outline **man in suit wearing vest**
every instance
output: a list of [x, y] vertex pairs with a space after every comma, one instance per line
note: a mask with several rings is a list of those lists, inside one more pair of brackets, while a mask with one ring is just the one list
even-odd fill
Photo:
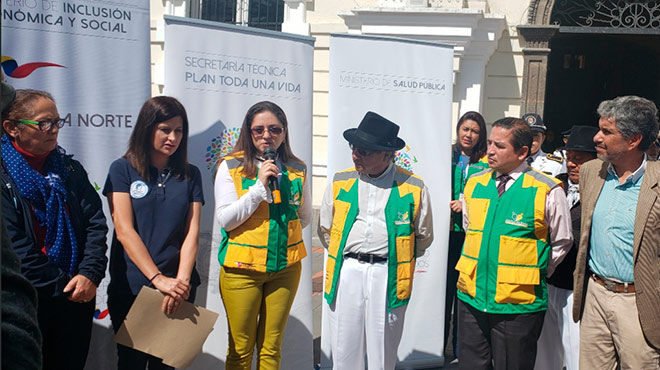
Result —
[[464, 221], [466, 236], [461, 256], [455, 268], [460, 272], [457, 285], [458, 313], [459, 365], [461, 369], [532, 369], [535, 361], [537, 340], [540, 334], [547, 305], [546, 277], [551, 275], [572, 245], [570, 215], [565, 193], [558, 180], [529, 167], [526, 160], [532, 143], [532, 131], [524, 120], [510, 117], [498, 120], [493, 125], [488, 142], [487, 156], [490, 168], [469, 178], [465, 187]]
[[660, 162], [647, 162], [645, 152], [657, 137], [658, 129], [657, 108], [653, 102], [636, 96], [624, 96], [602, 102], [598, 108], [600, 129], [594, 137], [598, 158], [583, 165], [580, 171], [580, 181], [582, 209], [582, 224], [579, 248], [574, 276], [574, 295], [573, 316], [575, 321], [580, 320], [580, 369], [660, 369], [660, 206]]
[[393, 164], [395, 152], [406, 145], [398, 136], [399, 126], [374, 112], [367, 112], [357, 129], [349, 129], [344, 132], [345, 139], [349, 142], [355, 167], [336, 173], [332, 182], [326, 190], [320, 212], [319, 234], [328, 250], [324, 290], [324, 296], [330, 308], [329, 320], [333, 369], [364, 369], [365, 353], [369, 369], [395, 369], [397, 350], [401, 338], [405, 312], [411, 293], [416, 258], [422, 255], [433, 239], [431, 205], [427, 188], [421, 178]]

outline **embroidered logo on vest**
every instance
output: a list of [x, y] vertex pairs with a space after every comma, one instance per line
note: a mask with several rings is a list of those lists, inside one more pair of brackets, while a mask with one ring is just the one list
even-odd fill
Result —
[[409, 213], [410, 212], [407, 211], [403, 212], [398, 212], [398, 217], [396, 221], [395, 220], [395, 225], [399, 225], [410, 224]]
[[524, 214], [522, 213], [518, 214], [512, 211], [512, 215], [511, 219], [509, 219], [505, 220], [505, 223], [511, 225], [522, 227], [528, 227], [528, 223], [521, 222], [522, 219]]
[[300, 193], [294, 191], [294, 190], [293, 186], [290, 191], [289, 204], [292, 205], [296, 206], [300, 206], [301, 203], [300, 198]]

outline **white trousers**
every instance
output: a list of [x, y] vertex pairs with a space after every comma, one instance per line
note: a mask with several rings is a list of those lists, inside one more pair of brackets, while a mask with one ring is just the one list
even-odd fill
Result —
[[359, 262], [352, 258], [345, 258], [341, 269], [335, 302], [330, 307], [329, 322], [333, 370], [357, 370], [365, 368], [365, 352], [369, 370], [393, 370], [396, 364], [398, 347], [402, 334], [406, 305], [387, 311], [387, 287], [388, 267], [386, 262], [372, 264]]
[[572, 317], [573, 297], [573, 291], [560, 288], [547, 284], [548, 296], [548, 308], [545, 317], [542, 331], [537, 343], [537, 355], [534, 370], [562, 370], [565, 363], [566, 370], [577, 370], [579, 363], [579, 324], [574, 322]]

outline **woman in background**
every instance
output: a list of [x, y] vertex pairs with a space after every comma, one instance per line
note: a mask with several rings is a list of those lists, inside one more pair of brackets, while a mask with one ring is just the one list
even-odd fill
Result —
[[21, 271], [38, 292], [37, 312], [42, 341], [43, 369], [84, 369], [89, 347], [97, 287], [104, 276], [107, 262], [106, 253], [107, 226], [99, 195], [89, 181], [85, 169], [58, 145], [58, 134], [64, 123], [59, 114], [53, 97], [46, 92], [34, 90], [17, 90], [15, 100], [2, 112], [2, 215], [9, 239], [21, 261]]
[[[163, 294], [162, 311], [168, 315], [175, 313], [184, 300], [193, 301], [196, 287], [201, 283], [195, 267], [203, 196], [201, 178], [198, 168], [187, 162], [188, 121], [185, 109], [179, 101], [172, 97], [160, 96], [147, 100], [142, 107], [129, 141], [129, 146], [125, 155], [111, 164], [103, 192], [108, 198], [115, 229], [112, 244], [110, 264], [111, 281], [108, 287], [108, 307], [115, 332], [119, 329], [142, 286], [154, 287]], [[173, 369], [157, 358], [118, 344], [119, 369], [150, 369]]]
[[477, 112], [471, 111], [461, 116], [456, 127], [456, 141], [452, 148], [452, 198], [450, 205], [452, 216], [448, 254], [445, 314], [445, 327], [444, 342], [446, 347], [451, 320], [452, 328], [452, 340], [454, 356], [457, 357], [456, 346], [457, 324], [456, 315], [452, 315], [452, 308], [455, 304], [456, 298], [456, 288], [458, 273], [454, 268], [460, 256], [465, 236], [465, 232], [463, 228], [462, 204], [463, 190], [468, 177], [488, 167], [486, 155], [487, 143], [487, 133], [485, 121], [482, 115]]
[[[222, 266], [220, 278], [220, 289], [227, 316], [229, 331], [229, 343], [226, 366], [227, 370], [240, 369], [250, 370], [255, 344], [258, 352], [258, 368], [262, 370], [280, 369], [282, 340], [288, 317], [298, 287], [301, 271], [301, 260], [307, 255], [302, 238], [302, 229], [311, 221], [311, 207], [305, 164], [292, 153], [289, 140], [287, 119], [281, 108], [272, 102], [264, 101], [255, 104], [247, 111], [236, 147], [226, 156], [221, 159], [215, 179], [216, 217], [222, 229], [223, 238], [219, 250], [219, 261]], [[269, 185], [269, 178], [278, 179], [282, 203], [274, 202]], [[270, 149], [276, 153], [273, 160], [266, 154]]]

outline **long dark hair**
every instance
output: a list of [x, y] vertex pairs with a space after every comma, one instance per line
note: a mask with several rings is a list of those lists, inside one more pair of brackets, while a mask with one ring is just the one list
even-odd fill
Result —
[[124, 156], [136, 170], [145, 180], [151, 181], [149, 168], [151, 161], [151, 153], [153, 146], [153, 136], [158, 124], [178, 116], [181, 117], [183, 124], [183, 133], [181, 141], [175, 153], [170, 156], [168, 160], [168, 166], [173, 176], [179, 177], [188, 175], [187, 145], [189, 129], [189, 125], [187, 115], [184, 107], [177, 99], [167, 96], [159, 96], [148, 99], [143, 105], [139, 113], [137, 121], [129, 140], [128, 149]]
[[[484, 117], [480, 113], [473, 111], [469, 111], [462, 115], [459, 120], [456, 126], [456, 134], [458, 139], [459, 132], [462, 125], [464, 121], [469, 120], [475, 121], [479, 127], [479, 136], [470, 156], [470, 164], [475, 163], [479, 161], [486, 153], [487, 149], [487, 131]], [[453, 145], [455, 145], [455, 149], [459, 149], [460, 145], [458, 141]]]
[[[238, 156], [238, 159], [243, 162], [243, 167], [242, 172], [244, 177], [251, 178], [257, 175], [257, 150], [252, 142], [251, 125], [255, 116], [260, 113], [267, 111], [272, 113], [284, 127], [285, 139], [277, 150], [279, 156], [284, 163], [291, 161], [295, 161], [301, 163], [305, 163], [294, 155], [291, 149], [290, 144], [287, 118], [283, 110], [275, 103], [268, 101], [262, 101], [255, 104], [248, 109], [242, 124], [240, 134], [236, 145], [227, 156]], [[224, 158], [224, 157], [219, 160], [218, 165]]]

